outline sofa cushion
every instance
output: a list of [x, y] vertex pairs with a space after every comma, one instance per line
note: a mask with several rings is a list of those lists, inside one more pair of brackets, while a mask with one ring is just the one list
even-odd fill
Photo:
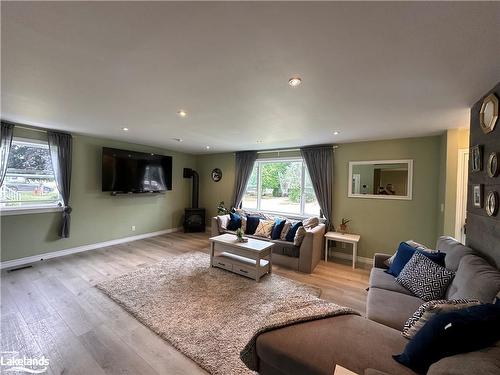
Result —
[[307, 231], [306, 230], [303, 226], [299, 226], [296, 232], [293, 242], [295, 246], [300, 246], [305, 236]]
[[427, 257], [439, 265], [444, 266], [445, 264], [444, 262], [445, 254], [440, 252], [428, 251], [424, 251], [416, 248], [412, 246], [405, 242], [401, 242], [398, 248], [396, 255], [389, 268], [386, 272], [392, 275], [397, 277], [404, 267], [409, 261], [416, 252], [417, 252]]
[[[408, 240], [404, 242], [414, 248], [419, 250], [426, 251], [434, 251], [430, 249], [429, 249], [424, 245], [412, 240]], [[384, 263], [388, 268], [391, 265], [397, 253], [397, 250], [392, 256], [384, 261]]]
[[463, 298], [472, 299], [478, 298], [482, 303], [491, 303], [500, 290], [500, 272], [484, 259], [476, 255], [469, 254], [462, 257], [455, 278], [450, 286], [446, 295], [447, 299], [459, 299]]
[[255, 233], [256, 229], [259, 224], [261, 218], [258, 216], [247, 216], [246, 234], [252, 235]]
[[276, 218], [274, 224], [271, 235], [271, 238], [274, 240], [280, 239], [281, 233], [286, 222], [286, 219], [278, 218]]
[[320, 222], [318, 217], [310, 217], [312, 218], [308, 218], [302, 221], [304, 229], [311, 229], [317, 226]]
[[302, 222], [296, 222], [296, 223], [292, 225], [285, 238], [286, 241], [293, 242], [295, 237], [296, 231], [297, 233], [298, 228], [302, 226]]
[[396, 281], [408, 289], [414, 294], [420, 298], [426, 301], [441, 299], [444, 295], [455, 275], [454, 272], [443, 267], [434, 262], [417, 250], [413, 256], [403, 269], [396, 279]]
[[438, 239], [436, 246], [437, 249], [445, 253], [446, 253], [445, 262], [445, 267], [453, 271], [457, 271], [460, 261], [463, 256], [476, 253], [472, 249], [462, 244], [451, 237], [443, 236]]
[[412, 371], [392, 360], [391, 355], [402, 350], [406, 341], [397, 331], [361, 317], [353, 315], [343, 315], [293, 325], [263, 333], [258, 336], [256, 343], [257, 354], [260, 362], [270, 364], [274, 368], [284, 374], [305, 375], [332, 375], [336, 363], [361, 375], [366, 368], [372, 367], [391, 374], [406, 375], [415, 375]]
[[434, 316], [447, 312], [460, 309], [471, 306], [481, 304], [480, 300], [474, 300], [460, 299], [458, 300], [435, 300], [426, 302], [420, 306], [405, 324], [402, 333], [403, 336], [410, 339]]
[[255, 231], [254, 235], [257, 236], [267, 238], [271, 238], [271, 235], [274, 224], [274, 220], [266, 220], [260, 219], [259, 223]]
[[410, 291], [401, 285], [396, 282], [395, 277], [385, 272], [384, 273], [384, 269], [378, 268], [373, 268], [370, 274], [369, 287], [384, 289], [392, 291], [409, 295], [413, 295]]
[[407, 344], [402, 354], [393, 356], [397, 361], [419, 373], [426, 373], [431, 364], [447, 356], [478, 350], [492, 345], [500, 339], [500, 306], [489, 304], [483, 304], [441, 314], [434, 317], [418, 331], [412, 340]]
[[271, 240], [275, 245], [273, 246], [272, 251], [273, 254], [277, 254], [286, 256], [290, 257], [299, 258], [300, 254], [300, 247], [296, 246], [292, 243], [287, 241], [277, 240]]
[[217, 220], [218, 228], [220, 233], [224, 232], [226, 230], [230, 220], [230, 215], [228, 214], [224, 215], [221, 215], [217, 216]]
[[424, 301], [419, 298], [414, 296], [383, 289], [375, 288], [370, 288], [367, 298], [366, 314], [368, 319], [375, 321], [398, 330], [398, 331], [402, 331], [404, 325], [408, 319]]
[[242, 222], [241, 216], [236, 213], [232, 213], [232, 212], [228, 215], [230, 215], [230, 220], [227, 226], [227, 229], [231, 231], [235, 231], [240, 228], [241, 228]]
[[286, 221], [283, 228], [280, 236], [280, 240], [286, 241], [286, 236], [292, 225], [292, 222], [288, 220], [286, 220]]

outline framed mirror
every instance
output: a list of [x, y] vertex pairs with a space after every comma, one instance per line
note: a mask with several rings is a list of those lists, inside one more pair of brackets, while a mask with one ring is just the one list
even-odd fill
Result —
[[484, 100], [481, 107], [480, 112], [480, 125], [484, 133], [488, 134], [494, 130], [498, 117], [499, 107], [499, 103], [498, 98], [493, 94], [489, 94]]
[[391, 199], [408, 200], [412, 200], [413, 160], [383, 160], [379, 161], [353, 161], [349, 162], [348, 192], [348, 197], [357, 198]]

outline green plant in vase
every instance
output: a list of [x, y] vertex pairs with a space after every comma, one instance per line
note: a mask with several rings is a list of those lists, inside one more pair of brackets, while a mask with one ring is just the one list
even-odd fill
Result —
[[244, 242], [244, 233], [242, 229], [240, 228], [239, 227], [236, 231], [236, 235], [239, 242]]
[[225, 215], [230, 213], [230, 210], [225, 207], [225, 205], [224, 201], [220, 201], [217, 207], [217, 214], [220, 215]]
[[350, 221], [351, 223], [351, 219], [343, 218], [341, 220], [340, 228], [340, 232], [343, 234], [347, 233], [347, 225]]

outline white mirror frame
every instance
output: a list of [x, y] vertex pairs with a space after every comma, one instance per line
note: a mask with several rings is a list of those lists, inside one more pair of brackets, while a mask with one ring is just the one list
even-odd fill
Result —
[[[404, 200], [412, 200], [413, 171], [413, 160], [409, 159], [404, 159], [402, 160], [385, 160], [363, 161], [350, 161], [349, 164], [348, 191], [348, 198], [362, 198], [381, 199]], [[354, 194], [352, 191], [353, 166], [358, 165], [371, 165], [374, 164], [407, 164], [408, 168], [407, 191], [407, 196], [386, 195], [364, 194]]]

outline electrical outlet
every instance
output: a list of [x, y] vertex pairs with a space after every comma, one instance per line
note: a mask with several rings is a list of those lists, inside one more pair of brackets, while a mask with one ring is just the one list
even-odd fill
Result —
[[136, 228], [134, 224], [132, 227], [131, 225], [131, 230], [134, 231], [136, 230]]
[[444, 212], [444, 204], [441, 204], [440, 208], [441, 212]]

